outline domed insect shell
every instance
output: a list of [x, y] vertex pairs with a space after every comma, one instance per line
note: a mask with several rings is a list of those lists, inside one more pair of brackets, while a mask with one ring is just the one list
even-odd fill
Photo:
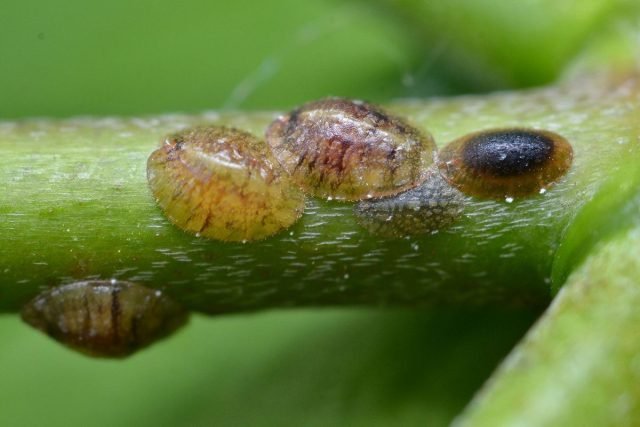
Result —
[[147, 163], [147, 175], [149, 186], [159, 205], [172, 223], [184, 230], [208, 238], [225, 241], [249, 241], [263, 239], [284, 230], [298, 220], [304, 208], [304, 195], [281, 168], [266, 144], [247, 132], [227, 127], [210, 126], [185, 130], [167, 137], [165, 143], [151, 154]]
[[189, 313], [181, 306], [159, 291], [128, 282], [114, 281], [84, 281], [58, 287], [43, 292], [26, 305], [22, 311], [22, 317], [25, 322], [50, 336], [64, 345], [91, 356], [117, 358], [127, 356], [169, 335], [187, 322]]
[[306, 104], [290, 113], [275, 120], [266, 131], [266, 139], [278, 161], [304, 191], [318, 197], [354, 201], [393, 195], [416, 186], [426, 180], [426, 170], [434, 160], [436, 146], [431, 136], [416, 129], [403, 120], [389, 114], [379, 107], [365, 102], [339, 98], [328, 98]]
[[542, 193], [566, 174], [571, 165], [573, 157], [572, 147], [565, 138], [551, 131], [525, 128], [487, 129], [466, 135], [448, 144], [439, 154], [439, 169], [446, 180], [466, 194], [481, 197], [511, 200], [515, 197]]

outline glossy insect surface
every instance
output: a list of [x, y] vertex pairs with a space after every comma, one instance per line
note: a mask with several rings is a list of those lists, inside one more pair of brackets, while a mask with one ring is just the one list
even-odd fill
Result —
[[479, 197], [512, 199], [513, 197], [524, 196], [543, 192], [567, 172], [572, 162], [573, 154], [571, 146], [565, 138], [551, 131], [534, 129], [514, 128], [489, 130], [472, 133], [449, 143], [439, 154], [439, 168], [445, 179], [465, 193]]
[[287, 115], [279, 118], [272, 123], [266, 133], [266, 138], [279, 162], [304, 191], [319, 197], [354, 201], [375, 197], [389, 196], [414, 187], [426, 179], [426, 170], [433, 161], [436, 148], [430, 135], [422, 133], [402, 120], [390, 115], [380, 108], [368, 103], [339, 98], [329, 98], [306, 104]]
[[405, 237], [436, 232], [449, 226], [462, 214], [465, 196], [458, 190], [445, 181], [436, 170], [432, 170], [427, 180], [417, 187], [394, 196], [374, 200], [360, 201], [355, 208], [355, 213], [358, 223], [373, 234], [385, 237]]
[[25, 306], [22, 311], [22, 317], [25, 322], [42, 331], [63, 344], [88, 355], [99, 357], [125, 357], [172, 333], [188, 321], [188, 313], [179, 305], [157, 290], [150, 289], [143, 286], [127, 282], [105, 281], [85, 281], [62, 286], [43, 292]]
[[147, 165], [147, 176], [150, 187], [158, 203], [172, 222], [182, 229], [205, 237], [226, 241], [247, 241], [261, 239], [272, 235], [290, 226], [301, 216], [304, 206], [304, 195], [292, 182], [273, 157], [267, 145], [247, 132], [225, 127], [207, 127], [187, 130], [167, 137], [163, 145], [150, 155]]

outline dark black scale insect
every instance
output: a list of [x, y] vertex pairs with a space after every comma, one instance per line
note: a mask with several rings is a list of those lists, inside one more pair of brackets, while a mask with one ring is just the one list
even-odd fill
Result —
[[439, 170], [445, 179], [466, 194], [480, 197], [497, 198], [509, 198], [534, 194], [545, 190], [563, 176], [569, 170], [573, 157], [573, 152], [571, 146], [566, 139], [556, 133], [544, 130], [517, 128], [480, 131], [464, 136], [448, 144], [439, 154]]
[[553, 155], [554, 147], [554, 140], [543, 134], [518, 129], [514, 130], [507, 130], [490, 133], [482, 133], [468, 140], [462, 151], [463, 161], [467, 166], [477, 171], [491, 175], [505, 177], [524, 175], [536, 169], [542, 168]]

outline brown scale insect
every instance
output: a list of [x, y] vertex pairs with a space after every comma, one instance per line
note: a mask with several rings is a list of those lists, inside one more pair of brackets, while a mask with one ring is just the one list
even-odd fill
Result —
[[85, 281], [62, 286], [45, 291], [36, 297], [23, 308], [22, 317], [25, 322], [65, 345], [90, 356], [116, 358], [125, 357], [145, 347], [170, 334], [185, 324], [188, 319], [188, 313], [179, 305], [157, 290], [150, 289], [133, 283], [117, 281]]
[[486, 130], [466, 135], [450, 143], [440, 151], [438, 166], [445, 179], [466, 194], [481, 197], [511, 200], [515, 197], [536, 194], [544, 191], [564, 175], [571, 166], [573, 155], [572, 147], [566, 139], [552, 131], [523, 128], [507, 128]]
[[461, 192], [444, 180], [435, 168], [432, 168], [426, 181], [417, 187], [393, 196], [374, 200], [361, 201], [355, 207], [354, 212], [358, 223], [373, 234], [383, 237], [398, 238], [417, 235], [422, 235], [439, 231], [446, 228], [457, 220], [463, 212], [465, 197]]
[[436, 148], [430, 134], [423, 134], [402, 120], [390, 115], [379, 107], [365, 102], [336, 98], [328, 98], [306, 104], [290, 113], [275, 120], [266, 131], [266, 138], [280, 164], [303, 190], [318, 197], [353, 201], [392, 195], [417, 186], [426, 179], [426, 170], [433, 161]]
[[213, 126], [186, 130], [167, 137], [163, 145], [150, 155], [147, 165], [147, 177], [152, 193], [170, 221], [182, 229], [208, 238], [226, 241], [250, 241], [268, 237], [292, 225], [302, 214], [304, 207], [304, 195], [293, 183], [288, 175], [283, 171], [265, 143], [246, 132], [231, 128]]

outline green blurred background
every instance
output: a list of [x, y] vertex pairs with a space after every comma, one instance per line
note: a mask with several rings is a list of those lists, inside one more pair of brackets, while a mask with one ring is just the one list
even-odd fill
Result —
[[[607, 42], [619, 32], [633, 31], [637, 21], [619, 18], [638, 15], [635, 1], [585, 0], [463, 0], [295, 1], [291, 0], [218, 2], [201, 0], [184, 2], [115, 0], [106, 2], [31, 0], [4, 0], [0, 6], [0, 119], [45, 116], [154, 114], [174, 111], [284, 109], [316, 97], [339, 95], [383, 101], [396, 97], [446, 95], [531, 86], [555, 80], [589, 46], [607, 50], [621, 45]], [[91, 360], [75, 354], [23, 326], [15, 316], [0, 316], [0, 426], [219, 425], [311, 426], [342, 425], [446, 425], [463, 406], [538, 314], [487, 309], [444, 310], [417, 312], [370, 310], [329, 310], [277, 312], [209, 319], [197, 316], [181, 334], [123, 362]]]
[[326, 94], [354, 96], [380, 101], [393, 97], [457, 93], [533, 85], [552, 80], [608, 19], [633, 1], [589, 0], [529, 0], [516, 2], [505, 0], [457, 0], [446, 2], [415, 0], [346, 1], [334, 0], [296, 1], [292, 0], [215, 2], [202, 0], [180, 3], [152, 0], [95, 2], [80, 1], [4, 0], [0, 6], [0, 117], [142, 114], [209, 109], [285, 108]]

